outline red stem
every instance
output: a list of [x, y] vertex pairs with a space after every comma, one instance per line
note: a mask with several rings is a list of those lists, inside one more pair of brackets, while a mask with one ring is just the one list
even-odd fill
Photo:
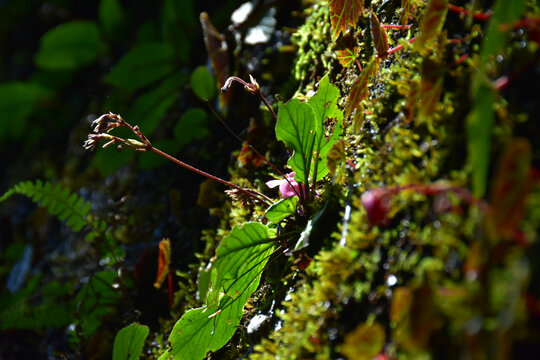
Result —
[[[387, 53], [387, 54], [391, 54], [402, 49], [403, 49], [404, 46], [401, 44], [395, 47], [388, 50]], [[414, 42], [417, 39], [414, 37], [407, 41], [410, 43]]]
[[448, 7], [449, 10], [456, 13], [460, 13], [468, 15], [472, 15], [474, 19], [483, 21], [487, 21], [492, 15], [492, 13], [490, 12], [484, 13], [476, 12], [472, 12], [466, 9], [459, 7], [455, 5], [449, 4]]
[[272, 204], [271, 199], [260, 193], [253, 190], [249, 190], [210, 174], [196, 168], [152, 146], [151, 145], [148, 149], [165, 158], [183, 167], [200, 175], [208, 178], [212, 180], [223, 184], [227, 186], [235, 189], [251, 197], [268, 205]]

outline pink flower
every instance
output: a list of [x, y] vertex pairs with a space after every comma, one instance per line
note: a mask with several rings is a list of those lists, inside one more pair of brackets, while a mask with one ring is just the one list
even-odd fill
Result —
[[297, 182], [294, 178], [296, 172], [292, 172], [286, 175], [286, 179], [272, 180], [265, 183], [270, 188], [274, 188], [278, 186], [282, 197], [286, 198], [294, 196], [299, 196], [301, 192], [305, 195], [304, 185]]
[[390, 220], [387, 216], [390, 209], [390, 201], [392, 193], [388, 189], [384, 187], [379, 187], [366, 191], [362, 194], [361, 199], [362, 204], [366, 211], [369, 222], [373, 225], [380, 226], [384, 226], [388, 224]]

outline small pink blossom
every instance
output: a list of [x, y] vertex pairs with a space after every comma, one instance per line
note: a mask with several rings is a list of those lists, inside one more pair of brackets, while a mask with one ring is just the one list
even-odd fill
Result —
[[274, 188], [279, 186], [279, 190], [282, 197], [286, 198], [294, 196], [299, 196], [301, 192], [305, 195], [304, 185], [297, 182], [294, 178], [296, 172], [292, 172], [286, 175], [286, 179], [272, 180], [265, 183], [270, 188]]
[[387, 216], [389, 212], [390, 208], [390, 201], [392, 194], [387, 188], [383, 187], [379, 187], [367, 191], [362, 194], [361, 199], [362, 204], [366, 211], [369, 222], [373, 225], [380, 226], [384, 226], [388, 224], [390, 220]]

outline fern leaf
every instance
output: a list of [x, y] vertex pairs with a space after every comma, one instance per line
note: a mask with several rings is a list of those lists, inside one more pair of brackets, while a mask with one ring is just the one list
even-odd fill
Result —
[[70, 192], [69, 189], [63, 187], [58, 184], [54, 186], [49, 182], [44, 182], [38, 179], [35, 183], [28, 181], [21, 182], [15, 185], [0, 197], [0, 203], [14, 194], [20, 194], [26, 196], [43, 207], [47, 207], [50, 213], [66, 223], [73, 231], [79, 231], [87, 225], [94, 227], [88, 217], [91, 205], [76, 194]]

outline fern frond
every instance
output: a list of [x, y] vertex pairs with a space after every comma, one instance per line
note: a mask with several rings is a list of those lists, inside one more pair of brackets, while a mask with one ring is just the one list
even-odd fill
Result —
[[0, 203], [14, 194], [20, 194], [28, 197], [39, 205], [47, 208], [50, 213], [66, 223], [73, 231], [79, 231], [83, 228], [88, 225], [93, 227], [88, 217], [89, 212], [91, 207], [90, 203], [85, 201], [76, 194], [70, 192], [69, 189], [61, 187], [59, 184], [53, 186], [50, 182], [38, 180], [35, 183], [28, 181], [21, 182], [15, 185], [0, 197]]

